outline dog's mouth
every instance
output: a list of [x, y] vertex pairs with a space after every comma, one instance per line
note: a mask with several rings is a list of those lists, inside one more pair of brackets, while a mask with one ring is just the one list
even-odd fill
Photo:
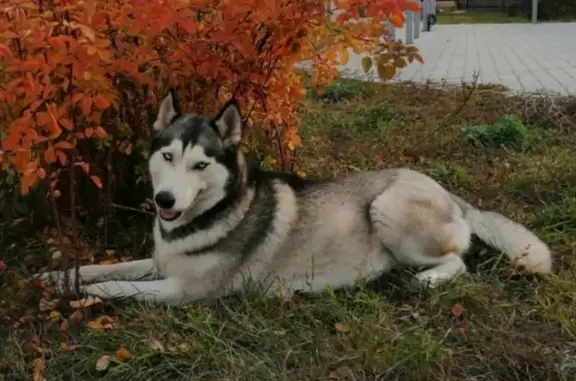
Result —
[[172, 210], [158, 208], [158, 214], [162, 220], [167, 221], [173, 221], [180, 217], [182, 213], [178, 211]]

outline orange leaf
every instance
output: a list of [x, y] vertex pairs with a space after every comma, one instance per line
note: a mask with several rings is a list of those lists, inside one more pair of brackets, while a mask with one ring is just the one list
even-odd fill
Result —
[[96, 107], [102, 110], [106, 109], [109, 107], [110, 107], [111, 102], [106, 98], [103, 96], [99, 95], [94, 97], [94, 103]]
[[94, 129], [94, 133], [97, 134], [95, 135], [101, 138], [106, 137], [108, 135], [106, 131], [103, 127], [99, 126]]
[[97, 176], [94, 175], [90, 176], [90, 178], [95, 185], [100, 189], [104, 188], [103, 187], [103, 185], [101, 179]]
[[122, 345], [116, 352], [116, 356], [119, 358], [123, 360], [129, 360], [133, 357], [132, 356], [128, 350], [126, 350]]
[[44, 160], [49, 164], [55, 163], [57, 159], [54, 148], [51, 144], [44, 152]]
[[38, 176], [36, 172], [34, 170], [32, 173], [21, 176], [20, 183], [20, 191], [22, 195], [24, 195], [28, 194], [31, 188], [36, 182], [38, 180]]
[[91, 138], [94, 134], [94, 129], [90, 127], [87, 127], [84, 134], [86, 138]]
[[45, 365], [44, 359], [40, 358], [35, 358], [32, 363], [33, 367], [32, 377], [33, 381], [45, 381], [44, 375]]
[[90, 165], [88, 163], [84, 162], [78, 162], [73, 165], [78, 166], [80, 166], [85, 173], [88, 174], [90, 171]]
[[74, 125], [72, 121], [68, 119], [62, 118], [61, 120], [60, 118], [60, 123], [66, 130], [71, 131], [74, 129]]
[[334, 327], [336, 331], [341, 333], [345, 333], [349, 331], [348, 327], [345, 324], [338, 322], [334, 324]]
[[60, 330], [63, 332], [67, 332], [68, 331], [70, 327], [70, 323], [69, 320], [63, 320], [60, 326]]
[[61, 165], [65, 166], [68, 162], [68, 158], [64, 151], [57, 150], [59, 151], [55, 151], [55, 153]]
[[48, 118], [47, 122], [47, 126], [49, 131], [49, 138], [51, 139], [55, 139], [59, 137], [61, 133], [61, 129], [59, 126], [57, 121], [52, 112], [49, 110], [47, 114]]
[[88, 116], [91, 112], [92, 106], [92, 99], [89, 97], [85, 97], [82, 99], [81, 106], [82, 112], [84, 116]]
[[57, 143], [56, 143], [54, 147], [58, 149], [72, 149], [75, 147], [69, 142], [65, 141], [61, 141]]
[[40, 179], [44, 179], [46, 177], [46, 173], [44, 169], [43, 168], [39, 168], [36, 173], [37, 173], [37, 175]]

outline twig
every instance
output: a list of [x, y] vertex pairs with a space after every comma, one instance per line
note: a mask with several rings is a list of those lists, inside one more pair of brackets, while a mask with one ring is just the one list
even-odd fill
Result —
[[131, 207], [113, 203], [110, 203], [109, 205], [114, 208], [122, 210], [130, 211], [153, 216], [155, 215], [155, 213], [136, 208]]

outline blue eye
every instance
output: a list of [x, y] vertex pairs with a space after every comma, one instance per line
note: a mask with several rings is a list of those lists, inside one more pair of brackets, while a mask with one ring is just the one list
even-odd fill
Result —
[[163, 158], [168, 162], [172, 162], [173, 158], [173, 155], [169, 153], [162, 153]]
[[194, 170], [202, 170], [206, 168], [209, 164], [210, 163], [204, 162], [197, 162], [193, 167]]

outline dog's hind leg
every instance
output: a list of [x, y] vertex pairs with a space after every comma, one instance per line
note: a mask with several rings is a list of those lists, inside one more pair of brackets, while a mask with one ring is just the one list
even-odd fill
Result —
[[416, 278], [421, 284], [433, 287], [440, 284], [451, 280], [466, 272], [466, 266], [461, 257], [470, 245], [471, 234], [469, 226], [453, 207], [450, 202], [444, 202], [443, 198], [435, 199], [436, 194], [432, 191], [430, 196], [408, 192], [403, 188], [396, 189], [392, 187], [380, 195], [372, 202], [369, 212], [374, 229], [384, 245], [392, 254], [397, 262], [405, 265], [416, 266], [425, 266], [429, 268], [417, 274]]
[[[151, 280], [156, 278], [158, 274], [157, 270], [152, 259], [138, 260], [108, 265], [87, 265], [79, 267], [78, 272], [80, 282], [85, 283], [101, 282], [111, 280]], [[34, 278], [51, 283], [55, 286], [56, 291], [63, 292], [66, 287], [65, 275], [64, 271], [54, 271], [34, 275]], [[74, 268], [67, 271], [70, 286], [74, 286], [76, 279], [76, 272]]]

